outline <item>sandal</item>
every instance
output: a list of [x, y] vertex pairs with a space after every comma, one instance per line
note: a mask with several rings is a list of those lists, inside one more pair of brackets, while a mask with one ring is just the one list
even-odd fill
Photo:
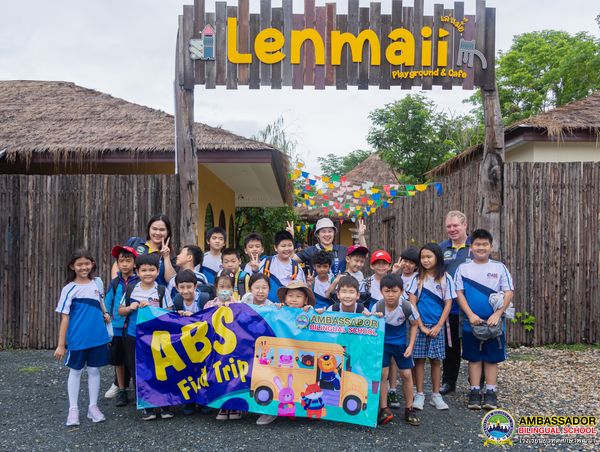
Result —
[[419, 426], [421, 422], [417, 414], [415, 409], [411, 407], [412, 408], [406, 408], [405, 411], [405, 418], [408, 424], [412, 425], [413, 426]]

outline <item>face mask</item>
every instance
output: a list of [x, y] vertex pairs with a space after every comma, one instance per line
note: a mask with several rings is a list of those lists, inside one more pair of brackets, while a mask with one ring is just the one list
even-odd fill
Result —
[[232, 295], [232, 291], [230, 290], [220, 290], [217, 295], [218, 295], [218, 297], [221, 301], [225, 301], [229, 299]]

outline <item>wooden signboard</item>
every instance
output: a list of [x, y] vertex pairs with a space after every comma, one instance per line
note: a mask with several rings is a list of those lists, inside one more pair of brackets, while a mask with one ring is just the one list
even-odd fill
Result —
[[249, 0], [239, 0], [236, 6], [217, 0], [214, 12], [206, 12], [203, 0], [196, 0], [192, 8], [184, 8], [184, 16], [189, 13], [192, 33], [184, 36], [184, 58], [194, 61], [190, 66], [194, 84], [214, 88], [221, 84], [232, 90], [247, 84], [251, 90], [266, 87], [277, 89], [288, 86], [298, 90], [310, 85], [318, 90], [330, 86], [345, 90], [349, 87], [389, 89], [394, 86], [410, 90], [414, 85], [428, 91], [435, 85], [447, 90], [457, 86], [470, 90], [477, 86], [492, 90], [495, 82], [495, 8], [487, 8], [484, 0], [477, 1], [475, 14], [465, 15], [463, 2], [454, 2], [454, 9], [444, 9], [444, 4], [434, 4], [432, 16], [424, 14], [424, 0], [415, 0], [405, 7], [402, 0], [393, 0], [390, 14], [382, 14], [380, 2], [372, 2], [369, 7], [359, 7], [359, 0], [348, 0], [347, 14], [336, 14], [337, 3], [328, 3], [324, 6], [315, 6], [315, 0], [304, 0], [303, 14], [294, 13], [293, 0], [283, 0], [281, 7], [273, 7], [270, 0], [260, 0], [260, 13], [250, 13]]

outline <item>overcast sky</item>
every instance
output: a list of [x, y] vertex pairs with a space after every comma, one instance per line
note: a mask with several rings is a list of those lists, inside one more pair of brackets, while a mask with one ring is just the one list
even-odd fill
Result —
[[[1, 0], [0, 7], [0, 79], [62, 80], [98, 90], [126, 100], [173, 113], [173, 89], [174, 55], [177, 21], [183, 4], [193, 4], [193, 0]], [[195, 120], [220, 127], [248, 137], [283, 115], [287, 130], [299, 142], [299, 151], [312, 169], [316, 168], [316, 157], [330, 153], [344, 154], [358, 148], [368, 148], [366, 138], [370, 124], [368, 117], [369, 112], [401, 98], [410, 92], [397, 89], [358, 91], [355, 86], [341, 92], [330, 88], [324, 91], [316, 91], [311, 86], [299, 91], [288, 88], [277, 90], [264, 89], [250, 91], [244, 86], [233, 92], [222, 88], [207, 90], [199, 86], [195, 92]], [[558, 29], [570, 32], [586, 31], [598, 37], [600, 31], [594, 19], [600, 11], [600, 2], [585, 0], [488, 0], [487, 5], [497, 7], [497, 49], [508, 50], [515, 34], [545, 29]], [[469, 109], [461, 102], [472, 93], [455, 87], [453, 91], [442, 91], [440, 86], [425, 94], [448, 112], [463, 113]], [[446, 8], [452, 8], [453, 1], [425, 0], [426, 14], [432, 14], [434, 3], [444, 3]], [[475, 13], [475, 0], [465, 0], [465, 13]], [[391, 12], [391, 1], [384, 0], [381, 7], [384, 13]], [[259, 0], [251, 0], [251, 12], [258, 12]], [[207, 11], [214, 11], [214, 2], [207, 0]], [[303, 2], [295, 1], [295, 10], [301, 11]], [[337, 7], [346, 12], [346, 0]], [[413, 1], [405, 0], [403, 5], [410, 6]], [[361, 6], [368, 6], [368, 1], [361, 0]], [[273, 5], [281, 5], [281, 1], [273, 0]], [[325, 4], [325, 0], [317, 1], [317, 5]]]

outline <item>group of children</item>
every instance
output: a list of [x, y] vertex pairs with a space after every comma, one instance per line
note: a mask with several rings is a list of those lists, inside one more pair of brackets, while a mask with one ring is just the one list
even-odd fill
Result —
[[[449, 409], [440, 394], [441, 361], [444, 357], [447, 332], [447, 320], [453, 298], [457, 300], [466, 318], [463, 324], [463, 357], [469, 361], [469, 408], [495, 408], [497, 404], [495, 389], [498, 362], [505, 360], [504, 334], [497, 340], [478, 340], [472, 327], [484, 324], [494, 326], [503, 323], [502, 316], [512, 297], [512, 280], [505, 266], [490, 259], [492, 236], [483, 229], [472, 233], [473, 260], [461, 265], [454, 280], [444, 271], [444, 259], [440, 247], [433, 243], [403, 251], [398, 262], [394, 263], [389, 253], [381, 249], [372, 253], [364, 246], [356, 245], [348, 248], [342, 273], [334, 274], [331, 254], [324, 250], [316, 251], [304, 269], [294, 253], [294, 237], [285, 229], [275, 234], [274, 256], [264, 256], [262, 236], [252, 233], [244, 239], [244, 248], [247, 262], [243, 269], [241, 256], [237, 249], [225, 247], [225, 231], [218, 227], [207, 231], [206, 241], [209, 250], [205, 253], [195, 245], [183, 246], [176, 258], [166, 287], [156, 281], [164, 269], [165, 253], [151, 251], [150, 247], [115, 246], [112, 251], [118, 272], [105, 291], [101, 280], [94, 277], [95, 261], [85, 250], [75, 251], [68, 265], [69, 281], [62, 291], [56, 311], [62, 314], [56, 358], [63, 358], [70, 369], [68, 381], [69, 407], [67, 425], [79, 425], [78, 393], [81, 371], [87, 366], [90, 402], [87, 416], [94, 422], [103, 422], [104, 416], [97, 407], [100, 379], [98, 368], [109, 363], [116, 369], [114, 383], [106, 395], [115, 398], [117, 407], [129, 404], [127, 389], [130, 378], [135, 383], [135, 350], [137, 310], [146, 306], [163, 307], [187, 316], [204, 309], [241, 302], [262, 306], [271, 305], [323, 312], [327, 310], [382, 317], [385, 322], [385, 330], [378, 423], [385, 424], [395, 417], [390, 409], [401, 407], [395, 387], [400, 376], [405, 406], [405, 420], [412, 425], [421, 424], [416, 410], [424, 410], [424, 361], [430, 360], [432, 386], [431, 405], [440, 410]], [[168, 418], [174, 415], [168, 407], [142, 411], [142, 419]], [[216, 419], [223, 420], [241, 419], [240, 411], [220, 410]], [[503, 293], [502, 303], [492, 306], [488, 301], [490, 294]], [[276, 416], [260, 415], [257, 424], [269, 424]], [[486, 390], [482, 393], [478, 384], [485, 369]], [[368, 261], [372, 276], [365, 278], [362, 272]], [[184, 407], [184, 413], [191, 414], [196, 407], [192, 404]]]

